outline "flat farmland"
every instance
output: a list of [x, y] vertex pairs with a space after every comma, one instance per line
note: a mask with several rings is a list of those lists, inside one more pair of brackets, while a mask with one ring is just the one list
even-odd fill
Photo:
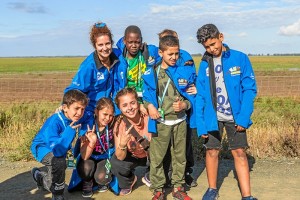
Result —
[[[53, 58], [0, 58], [0, 88], [1, 102], [24, 101], [38, 101], [42, 100], [49, 101], [60, 101], [65, 87], [69, 85], [79, 66], [84, 58], [80, 57]], [[256, 76], [258, 88], [258, 96], [279, 96], [300, 97], [300, 56], [256, 56], [254, 57], [250, 57]], [[194, 57], [196, 65], [198, 67], [201, 57]]]

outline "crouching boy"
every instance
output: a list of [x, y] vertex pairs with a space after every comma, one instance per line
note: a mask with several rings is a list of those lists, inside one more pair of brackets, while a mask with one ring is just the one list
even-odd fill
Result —
[[33, 178], [39, 188], [43, 188], [52, 193], [52, 199], [59, 200], [63, 200], [64, 198], [65, 177], [66, 161], [66, 156], [69, 149], [70, 151], [72, 142], [76, 135], [77, 130], [82, 126], [78, 121], [82, 118], [86, 105], [87, 107], [88, 101], [87, 96], [79, 90], [70, 90], [64, 94], [61, 111], [54, 114], [48, 118], [40, 130], [34, 138], [31, 147], [31, 151], [36, 160], [40, 162], [46, 166], [47, 172], [42, 171], [37, 168], [33, 168], [32, 171]]

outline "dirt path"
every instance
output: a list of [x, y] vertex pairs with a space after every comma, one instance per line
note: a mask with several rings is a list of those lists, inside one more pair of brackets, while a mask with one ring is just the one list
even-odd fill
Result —
[[[300, 199], [300, 160], [284, 160], [278, 161], [262, 160], [250, 161], [251, 171], [252, 193], [261, 200], [296, 200]], [[38, 163], [33, 161], [29, 162], [11, 162], [0, 160], [0, 199], [6, 200], [23, 199], [32, 199], [36, 200], [43, 199], [51, 199], [51, 195], [47, 192], [37, 190], [31, 176], [30, 171], [33, 166], [42, 166]], [[220, 200], [241, 200], [236, 179], [234, 178], [233, 167], [233, 161], [229, 160], [222, 160], [220, 164], [220, 172], [218, 185], [220, 189]], [[147, 187], [142, 184], [140, 177], [131, 195], [124, 197], [115, 196], [112, 192], [100, 193], [94, 194], [93, 199], [110, 200], [110, 199], [135, 200], [146, 200], [151, 199], [151, 194]], [[196, 164], [196, 167], [193, 174], [197, 178], [198, 186], [189, 190], [189, 195], [195, 200], [200, 200], [207, 187], [206, 174], [203, 161]], [[65, 192], [67, 199], [71, 200], [83, 199], [80, 192], [69, 193]], [[66, 184], [69, 181], [72, 170], [67, 169], [67, 173]], [[140, 168], [136, 173], [140, 176], [144, 169]], [[172, 199], [170, 193], [166, 196], [168, 200]]]

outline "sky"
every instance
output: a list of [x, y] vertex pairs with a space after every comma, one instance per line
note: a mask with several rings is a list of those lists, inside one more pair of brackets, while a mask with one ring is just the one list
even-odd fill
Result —
[[143, 41], [149, 44], [158, 44], [158, 33], [166, 28], [176, 30], [179, 36], [181, 48], [193, 54], [204, 53], [204, 48], [197, 42], [196, 35], [197, 30], [203, 25], [209, 23], [215, 24], [224, 35], [224, 43], [228, 44], [231, 49], [236, 49], [248, 54], [300, 53], [300, 0], [268, 0], [264, 1], [256, 0], [198, 0], [145, 0], [141, 1], [135, 0], [86, 0], [82, 1], [66, 0], [37, 1], [33, 0], [20, 1], [8, 0], [0, 0], [0, 57], [31, 56], [87, 56], [94, 50], [89, 39], [89, 33], [93, 24], [100, 21], [105, 22], [113, 33], [115, 43], [123, 36], [125, 28], [130, 25], [136, 25], [140, 27], [143, 35]]

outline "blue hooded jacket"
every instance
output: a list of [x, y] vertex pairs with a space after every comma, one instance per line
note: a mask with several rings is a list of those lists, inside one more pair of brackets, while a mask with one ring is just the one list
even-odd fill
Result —
[[[195, 84], [196, 78], [196, 72], [194, 67], [180, 66], [174, 65], [176, 66], [169, 66], [166, 71], [166, 72], [174, 84], [179, 93], [191, 103], [190, 121], [190, 125], [191, 129], [196, 127], [195, 109], [194, 111], [195, 105], [195, 95], [189, 95], [185, 90], [180, 88], [178, 82], [179, 79], [183, 79], [187, 80], [188, 84], [187, 87], [192, 84]], [[154, 66], [146, 71], [142, 77], [144, 81], [143, 90], [143, 100], [147, 102], [153, 104], [158, 110], [158, 99], [157, 95], [158, 83], [157, 76]], [[152, 119], [149, 116], [148, 128], [148, 132], [155, 133], [157, 133], [157, 121]]]
[[[252, 122], [250, 118], [254, 108], [254, 101], [257, 91], [256, 83], [254, 73], [249, 59], [247, 55], [238, 51], [229, 49], [227, 45], [223, 44], [227, 50], [222, 53], [222, 64], [224, 76], [224, 82], [228, 95], [235, 123], [245, 128], [249, 128], [251, 126]], [[213, 91], [211, 83], [210, 83], [209, 66], [214, 67], [213, 62], [213, 57], [206, 52], [204, 55], [200, 64], [198, 76], [196, 84], [197, 89], [196, 102], [197, 124], [197, 132], [199, 136], [208, 133], [208, 131], [218, 131], [218, 125], [217, 114], [214, 105], [212, 91]]]
[[[72, 121], [65, 117], [64, 113], [62, 111], [52, 115], [52, 116], [48, 118], [40, 130], [34, 138], [31, 147], [31, 151], [34, 157], [37, 161], [41, 162], [45, 155], [46, 155], [52, 151], [55, 157], [65, 157], [67, 152], [67, 151], [71, 149], [71, 144], [76, 134], [76, 130], [71, 127], [70, 125]], [[80, 120], [76, 124], [81, 124], [80, 132], [79, 134], [85, 133], [87, 129], [86, 124]], [[88, 118], [92, 117], [87, 115], [85, 121], [89, 121]]]
[[[87, 95], [89, 99], [89, 103], [86, 109], [86, 111], [94, 112], [95, 107], [98, 100], [103, 97], [107, 97], [113, 100], [115, 97], [118, 91], [124, 87], [119, 84], [126, 80], [119, 80], [124, 78], [121, 76], [117, 76], [117, 72], [127, 66], [127, 62], [121, 56], [117, 57], [120, 53], [118, 49], [113, 49], [113, 53], [109, 56], [112, 62], [112, 66], [109, 72], [107, 68], [102, 65], [98, 57], [96, 52], [91, 53], [81, 64], [77, 73], [74, 77], [71, 84], [65, 89], [64, 94], [68, 91], [73, 89], [77, 89], [83, 92]], [[115, 113], [118, 114], [120, 113], [119, 109], [115, 105]]]

